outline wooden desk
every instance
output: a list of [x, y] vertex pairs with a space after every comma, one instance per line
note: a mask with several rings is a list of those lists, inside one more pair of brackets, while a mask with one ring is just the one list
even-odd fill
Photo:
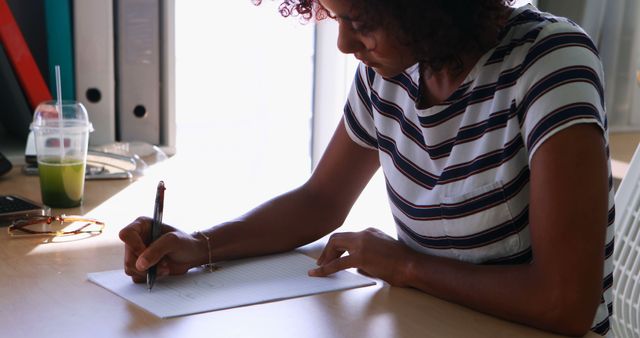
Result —
[[[119, 229], [140, 214], [151, 215], [157, 179], [162, 176], [167, 184], [167, 198], [165, 206], [165, 220], [169, 223], [201, 228], [213, 218], [212, 214], [221, 213], [239, 200], [225, 193], [238, 186], [224, 186], [224, 180], [209, 180], [218, 187], [220, 200], [211, 201], [211, 194], [202, 195], [207, 188], [202, 186], [201, 178], [183, 177], [184, 169], [172, 159], [149, 171], [146, 176], [133, 182], [123, 181], [87, 181], [84, 207], [68, 210], [54, 210], [55, 213], [81, 213], [107, 221], [105, 232], [98, 236], [75, 241], [49, 242], [42, 238], [9, 238], [5, 231], [0, 231], [0, 324], [2, 337], [210, 337], [402, 337], [558, 337], [551, 334], [498, 319], [438, 299], [415, 290], [391, 287], [380, 281], [375, 286], [170, 319], [160, 319], [85, 279], [88, 272], [122, 269], [123, 247], [117, 236]], [[23, 176], [17, 168], [0, 179], [0, 194], [20, 194], [39, 202], [39, 185], [37, 177]], [[312, 244], [302, 249], [313, 255], [317, 254], [322, 244]], [[210, 210], [203, 221], [203, 215], [191, 214], [189, 210]], [[186, 198], [189, 194], [201, 196], [195, 199]]]

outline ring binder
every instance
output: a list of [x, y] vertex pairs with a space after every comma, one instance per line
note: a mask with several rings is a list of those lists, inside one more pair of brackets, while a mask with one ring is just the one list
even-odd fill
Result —
[[141, 141], [153, 144], [160, 144], [160, 120], [161, 116], [160, 101], [160, 19], [160, 0], [116, 0], [116, 61], [117, 85], [116, 96], [119, 139], [123, 141]]
[[76, 83], [76, 98], [86, 106], [90, 120], [95, 127], [95, 131], [90, 136], [90, 145], [101, 145], [115, 142], [116, 135], [115, 87], [113, 2], [101, 0], [74, 0], [74, 27]]

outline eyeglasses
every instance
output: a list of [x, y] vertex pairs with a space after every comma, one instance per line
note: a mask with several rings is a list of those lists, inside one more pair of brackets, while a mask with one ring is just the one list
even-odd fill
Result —
[[61, 215], [59, 216], [37, 216], [15, 220], [7, 229], [9, 236], [27, 236], [31, 235], [54, 236], [66, 236], [82, 234], [97, 235], [102, 233], [105, 223], [95, 219], [85, 218], [81, 216], [71, 216]]

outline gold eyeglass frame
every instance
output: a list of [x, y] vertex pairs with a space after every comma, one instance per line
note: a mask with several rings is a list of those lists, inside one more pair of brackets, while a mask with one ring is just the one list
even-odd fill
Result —
[[[34, 216], [26, 218], [14, 220], [10, 226], [7, 229], [8, 234], [12, 237], [18, 237], [39, 235], [44, 236], [70, 236], [80, 234], [89, 234], [94, 235], [101, 234], [106, 223], [95, 219], [87, 218], [82, 216], [70, 215], [68, 216], [63, 214], [58, 216]], [[76, 229], [69, 231], [62, 230], [48, 231], [40, 231], [27, 228], [29, 226], [41, 224], [42, 225], [48, 225], [55, 222], [60, 222], [60, 226], [66, 223], [85, 222], [87, 223]], [[93, 225], [97, 225], [97, 229], [86, 229]]]

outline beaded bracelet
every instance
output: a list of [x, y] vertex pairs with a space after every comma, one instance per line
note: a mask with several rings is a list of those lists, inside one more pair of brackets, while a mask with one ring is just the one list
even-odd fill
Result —
[[201, 236], [205, 238], [207, 244], [208, 252], [208, 259], [209, 257], [208, 263], [201, 266], [205, 271], [212, 272], [218, 269], [219, 267], [215, 264], [214, 264], [212, 260], [211, 249], [210, 238], [201, 231], [196, 231], [196, 234], [200, 234]]

